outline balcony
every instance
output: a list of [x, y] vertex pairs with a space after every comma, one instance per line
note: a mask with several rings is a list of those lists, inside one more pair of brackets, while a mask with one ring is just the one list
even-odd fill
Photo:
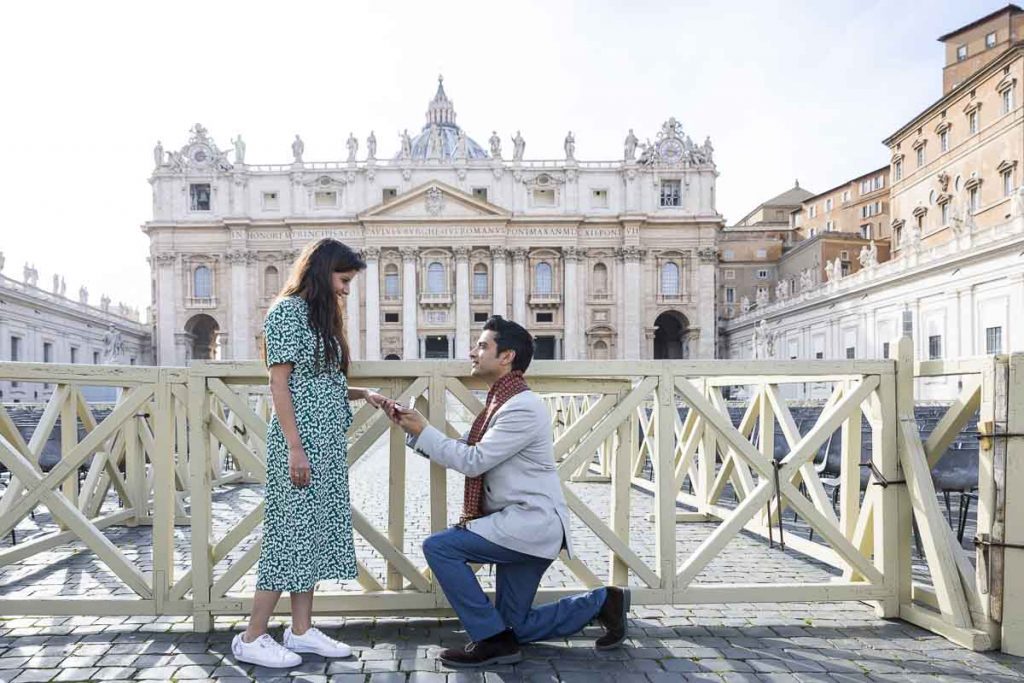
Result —
[[488, 301], [492, 298], [489, 291], [478, 292], [474, 291], [471, 295], [471, 299], [475, 302], [483, 302]]
[[452, 299], [451, 292], [421, 292], [420, 297], [420, 304], [426, 307], [435, 307], [450, 306], [452, 303]]
[[537, 292], [533, 292], [530, 296], [529, 303], [531, 306], [538, 307], [557, 307], [561, 302], [561, 294], [554, 292], [541, 293]]
[[216, 297], [187, 297], [185, 301], [185, 308], [190, 309], [212, 309], [217, 307], [218, 301]]
[[658, 293], [656, 299], [658, 304], [687, 304], [691, 302], [691, 297], [688, 293], [679, 292], [675, 293]]

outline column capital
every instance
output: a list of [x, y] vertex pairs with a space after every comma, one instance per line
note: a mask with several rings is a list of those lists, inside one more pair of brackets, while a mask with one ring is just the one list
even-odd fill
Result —
[[505, 247], [501, 246], [490, 246], [490, 252], [493, 259], [498, 260], [498, 259], [502, 260], [507, 259], [508, 251]]
[[518, 247], [511, 250], [512, 252], [513, 261], [517, 263], [525, 262], [528, 252], [526, 248]]
[[415, 262], [418, 256], [419, 249], [415, 247], [401, 247], [399, 250], [402, 257], [403, 262], [408, 263]]
[[177, 254], [167, 253], [153, 255], [152, 259], [157, 266], [162, 266], [173, 265], [178, 259]]
[[468, 261], [471, 252], [471, 248], [467, 246], [456, 246], [453, 250], [457, 261]]
[[710, 246], [698, 249], [697, 255], [701, 264], [718, 264], [718, 253], [717, 248]]
[[570, 246], [563, 247], [562, 251], [564, 260], [569, 261], [577, 261], [581, 258], [582, 254], [580, 249], [575, 246]]
[[372, 246], [367, 246], [362, 249], [361, 252], [363, 258], [368, 261], [372, 260], [375, 261], [379, 260], [381, 251], [380, 247]]
[[625, 262], [639, 263], [642, 258], [646, 255], [646, 250], [640, 248], [635, 246], [629, 246], [618, 249], [617, 256]]

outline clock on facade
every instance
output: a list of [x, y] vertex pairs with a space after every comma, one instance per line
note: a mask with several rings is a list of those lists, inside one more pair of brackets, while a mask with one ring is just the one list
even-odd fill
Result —
[[683, 155], [684, 150], [683, 145], [678, 139], [672, 138], [667, 138], [658, 145], [658, 154], [662, 161], [667, 163], [674, 164], [679, 162]]

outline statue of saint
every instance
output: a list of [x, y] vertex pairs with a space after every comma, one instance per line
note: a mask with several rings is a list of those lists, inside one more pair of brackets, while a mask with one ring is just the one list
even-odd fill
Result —
[[292, 144], [292, 150], [294, 163], [303, 163], [304, 144], [299, 135], [297, 133]]
[[162, 145], [161, 141], [158, 140], [153, 150], [154, 164], [157, 169], [164, 164], [164, 149]]
[[89, 294], [87, 289], [83, 284], [79, 291], [79, 302], [83, 304], [88, 304], [88, 300]]
[[53, 276], [53, 293], [58, 295], [60, 286], [60, 279], [59, 275], [55, 274]]
[[433, 159], [442, 159], [444, 155], [443, 144], [443, 140], [440, 126], [436, 124], [431, 125], [428, 148], [428, 158]]
[[624, 160], [631, 161], [635, 159], [635, 155], [638, 143], [638, 140], [631, 127], [624, 142]]
[[746, 313], [750, 311], [752, 306], [749, 297], [743, 296], [740, 301], [740, 307], [742, 312]]
[[235, 152], [235, 163], [240, 164], [244, 164], [245, 160], [246, 146], [240, 134], [230, 142], [233, 144]]
[[525, 142], [518, 129], [513, 139], [513, 144], [514, 152], [513, 159], [516, 161], [522, 161], [525, 149]]
[[367, 140], [367, 160], [376, 160], [376, 153], [377, 143], [375, 135], [372, 130]]
[[409, 129], [407, 129], [402, 131], [401, 136], [401, 159], [413, 159], [413, 139], [409, 135]]
[[710, 136], [706, 136], [702, 149], [703, 155], [707, 163], [713, 163], [713, 155], [714, 149], [711, 141]]
[[489, 140], [491, 156], [496, 159], [501, 159], [501, 143], [500, 138], [496, 132], [497, 131], [492, 131], [492, 135]]
[[455, 158], [458, 160], [465, 160], [467, 157], [467, 137], [464, 131], [460, 130], [457, 137], [455, 153]]
[[347, 161], [350, 162], [355, 162], [358, 149], [358, 142], [351, 131], [346, 144], [348, 152]]
[[564, 142], [564, 148], [567, 161], [575, 161], [575, 140], [572, 131], [569, 131]]

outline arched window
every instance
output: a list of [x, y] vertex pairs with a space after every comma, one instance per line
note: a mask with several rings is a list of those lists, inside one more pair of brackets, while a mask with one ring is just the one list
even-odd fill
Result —
[[597, 340], [593, 345], [592, 352], [592, 358], [596, 360], [605, 360], [609, 358], [609, 352], [607, 343], [601, 340]]
[[427, 292], [430, 294], [444, 294], [446, 290], [445, 285], [445, 272], [443, 264], [439, 262], [433, 262], [429, 264], [427, 272]]
[[206, 266], [201, 265], [196, 268], [194, 272], [193, 289], [193, 297], [198, 298], [212, 298], [212, 271]]
[[676, 295], [680, 294], [680, 274], [678, 265], [673, 262], [667, 262], [662, 265], [661, 280], [661, 293], [664, 295]]
[[548, 295], [552, 293], [552, 269], [550, 264], [546, 262], [539, 262], [535, 269], [535, 292], [542, 295]]
[[265, 296], [273, 296], [277, 294], [280, 288], [279, 277], [279, 270], [274, 266], [269, 266], [265, 269], [264, 276], [264, 292]]
[[384, 281], [385, 279], [385, 299], [399, 299], [401, 294], [400, 289], [400, 284], [398, 266], [394, 264], [390, 264], [385, 267]]
[[479, 263], [474, 266], [473, 279], [473, 296], [477, 298], [486, 298], [488, 294], [488, 270], [486, 264]]
[[604, 263], [597, 263], [593, 269], [593, 290], [595, 294], [608, 294], [608, 270]]

